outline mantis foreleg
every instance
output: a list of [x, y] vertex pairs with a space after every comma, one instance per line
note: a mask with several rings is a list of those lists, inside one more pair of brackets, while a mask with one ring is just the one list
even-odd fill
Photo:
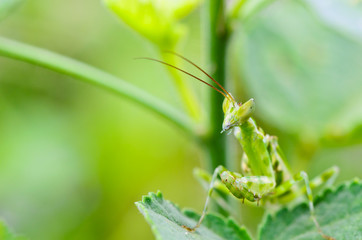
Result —
[[193, 228], [183, 227], [190, 231], [195, 231], [201, 224], [206, 214], [209, 203], [214, 187], [218, 175], [220, 176], [221, 180], [229, 190], [234, 196], [240, 199], [246, 199], [252, 202], [259, 201], [264, 194], [269, 192], [273, 189], [275, 184], [274, 179], [266, 176], [243, 176], [238, 173], [228, 171], [224, 166], [218, 166], [214, 172], [210, 183], [208, 192], [203, 211], [201, 216], [197, 224]]

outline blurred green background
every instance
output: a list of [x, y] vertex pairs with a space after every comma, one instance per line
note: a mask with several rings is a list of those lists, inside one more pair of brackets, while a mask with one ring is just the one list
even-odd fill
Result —
[[[43, 240], [78, 239], [152, 239], [151, 230], [133, 203], [150, 191], [162, 190], [164, 197], [180, 205], [201, 211], [204, 202], [205, 194], [192, 175], [192, 168], [203, 165], [204, 155], [197, 145], [181, 131], [149, 111], [131, 102], [65, 76], [39, 67], [1, 57], [0, 62], [0, 216], [10, 226], [31, 239]], [[256, 118], [267, 132], [278, 135], [295, 171], [305, 169], [312, 177], [332, 165], [338, 165], [342, 171], [336, 182], [361, 177], [362, 133], [362, 64], [361, 26], [351, 27], [362, 11], [359, 3], [343, 2], [343, 8], [334, 0], [328, 10], [308, 1], [295, 2], [282, 0], [270, 5], [246, 24], [238, 25], [230, 47], [229, 62], [229, 90], [242, 101], [254, 96], [257, 104]], [[181, 103], [165, 69], [161, 66], [134, 60], [135, 57], [149, 56], [158, 57], [153, 46], [119, 21], [99, 0], [35, 0], [24, 2], [9, 16], [0, 23], [0, 35], [4, 36], [57, 52], [88, 63], [122, 78], [181, 109]], [[181, 54], [203, 66], [205, 50], [200, 22], [200, 8], [182, 20], [188, 28], [188, 35], [183, 41]], [[263, 210], [243, 206], [241, 221], [255, 232]], [[205, 87], [189, 80], [196, 92]], [[334, 21], [330, 20], [331, 11], [338, 9], [333, 16]], [[237, 165], [240, 152], [235, 155]], [[232, 140], [233, 148], [240, 149]]]

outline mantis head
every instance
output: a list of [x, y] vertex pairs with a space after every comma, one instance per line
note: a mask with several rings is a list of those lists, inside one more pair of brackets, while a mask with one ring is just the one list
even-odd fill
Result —
[[222, 132], [227, 131], [231, 129], [236, 126], [240, 125], [247, 121], [252, 115], [254, 111], [255, 105], [254, 99], [249, 100], [243, 104], [235, 102], [230, 101], [230, 99], [226, 98], [224, 99], [223, 105], [224, 119], [222, 129], [223, 127]]

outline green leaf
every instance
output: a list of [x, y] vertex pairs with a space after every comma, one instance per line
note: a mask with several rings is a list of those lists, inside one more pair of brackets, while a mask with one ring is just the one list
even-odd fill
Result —
[[246, 228], [240, 227], [233, 219], [225, 219], [220, 216], [212, 214], [206, 215], [202, 225], [194, 232], [187, 231], [183, 226], [191, 227], [196, 225], [197, 220], [199, 219], [199, 215], [192, 211], [186, 211], [182, 213], [179, 208], [169, 201], [165, 200], [160, 192], [156, 193], [149, 193], [149, 195], [143, 197], [142, 201], [136, 203], [137, 207], [144, 216], [149, 224], [150, 224], [155, 235], [158, 240], [162, 239], [167, 240], [199, 239], [212, 240], [216, 239], [220, 240], [224, 239], [231, 240], [251, 240], [251, 238], [245, 229]]
[[6, 17], [14, 11], [24, 0], [1, 0], [0, 3], [0, 20], [4, 19]]
[[17, 236], [11, 233], [7, 228], [4, 223], [0, 221], [0, 240], [26, 240], [26, 238], [19, 236]]
[[362, 122], [362, 98], [360, 92], [362, 85], [362, 69], [360, 65], [362, 61], [362, 45], [353, 40], [327, 28], [319, 21], [303, 6], [294, 1], [279, 0], [249, 22], [244, 28], [241, 44], [242, 52], [240, 61], [242, 65], [243, 77], [244, 81], [243, 86], [248, 88], [250, 96], [255, 98], [258, 117], [286, 133], [296, 135], [309, 142], [315, 142], [321, 139], [337, 140], [351, 134]]
[[[356, 180], [350, 183], [342, 185], [335, 190], [328, 190], [321, 196], [315, 202], [316, 217], [324, 233], [339, 240], [355, 240], [362, 239], [362, 185], [360, 181]], [[320, 240], [324, 239], [318, 233], [315, 226], [310, 217], [310, 212], [307, 204], [301, 204], [290, 210], [284, 208], [273, 215], [267, 215], [259, 233], [259, 240]]]

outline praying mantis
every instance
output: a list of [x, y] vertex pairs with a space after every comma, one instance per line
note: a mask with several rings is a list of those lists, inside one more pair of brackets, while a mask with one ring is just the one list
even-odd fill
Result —
[[[218, 88], [195, 76], [177, 67], [165, 62], [151, 58], [143, 58], [161, 63], [178, 70], [198, 80], [212, 88], [224, 96], [223, 107], [224, 118], [221, 133], [226, 132], [232, 133], [243, 149], [243, 155], [241, 163], [241, 167], [242, 173], [232, 172], [220, 165], [215, 169], [211, 178], [205, 203], [202, 214], [194, 227], [182, 226], [189, 231], [194, 232], [199, 228], [206, 214], [210, 200], [212, 194], [219, 176], [222, 183], [229, 191], [233, 196], [243, 201], [257, 202], [258, 207], [260, 201], [264, 202], [279, 203], [287, 203], [306, 193], [308, 200], [308, 204], [312, 221], [314, 222], [316, 229], [324, 239], [333, 240], [334, 238], [325, 234], [319, 224], [315, 214], [313, 200], [312, 189], [322, 185], [324, 183], [331, 184], [339, 173], [338, 167], [334, 166], [326, 170], [310, 181], [306, 172], [302, 171], [293, 175], [288, 165], [288, 163], [279, 145], [277, 137], [265, 133], [256, 123], [252, 116], [255, 109], [255, 102], [253, 98], [243, 103], [237, 102], [233, 96], [220, 84], [196, 64], [179, 54], [173, 53], [191, 64], [197, 68], [216, 84]], [[299, 182], [304, 183], [304, 187], [297, 183]]]

